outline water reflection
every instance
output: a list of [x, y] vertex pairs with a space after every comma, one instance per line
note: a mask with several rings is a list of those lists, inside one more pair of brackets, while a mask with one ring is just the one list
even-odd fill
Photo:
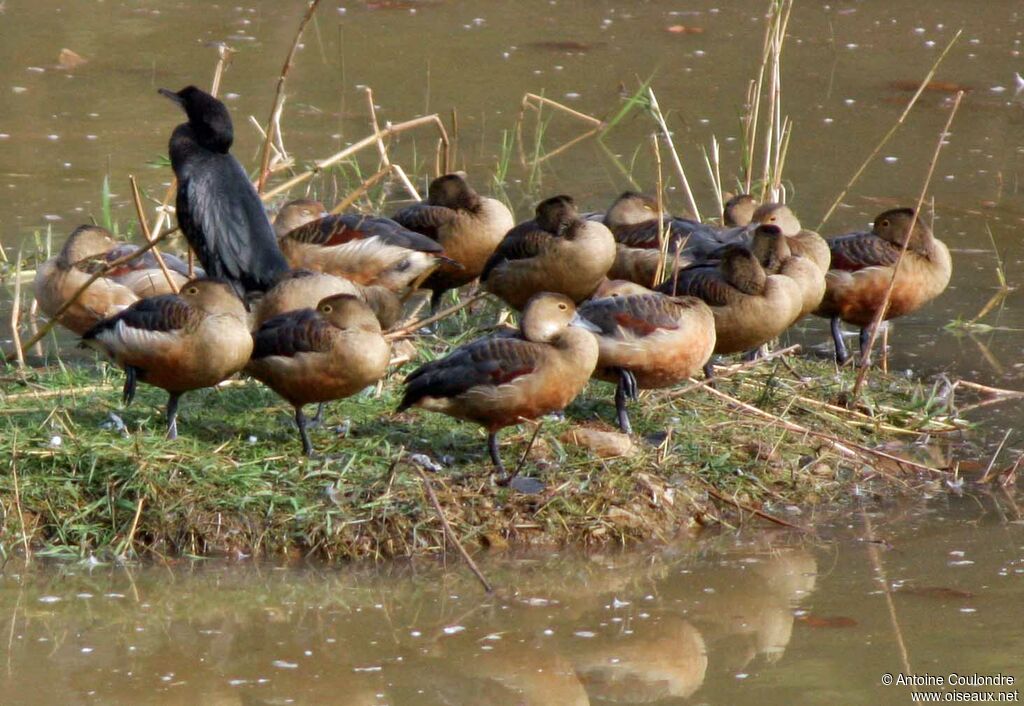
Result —
[[[482, 566], [500, 592], [486, 599], [469, 576], [428, 561], [339, 569], [212, 563], [159, 567], [9, 566], [0, 583], [0, 638], [9, 647], [0, 668], [3, 694], [19, 694], [18, 703], [181, 703], [512, 704], [523, 705], [681, 703], [878, 703], [878, 676], [901, 668], [893, 625], [899, 626], [913, 668], [1020, 674], [1024, 605], [1024, 535], [1016, 499], [1002, 495], [936, 499], [926, 507], [901, 501], [870, 518], [870, 534], [860, 514], [837, 527], [824, 527], [816, 542], [786, 535], [722, 536], [698, 543], [683, 541], [657, 552], [579, 554], [556, 552], [488, 556]], [[893, 615], [887, 609], [878, 569], [892, 590]], [[905, 703], [905, 691], [881, 693], [882, 702]]]

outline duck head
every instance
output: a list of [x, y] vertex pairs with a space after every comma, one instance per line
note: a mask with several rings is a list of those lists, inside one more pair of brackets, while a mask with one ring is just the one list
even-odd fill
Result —
[[343, 331], [357, 330], [375, 333], [381, 333], [380, 322], [371, 308], [354, 295], [348, 294], [337, 294], [322, 299], [317, 306], [317, 311], [333, 326]]
[[721, 250], [721, 261], [719, 267], [725, 279], [735, 288], [748, 295], [758, 295], [763, 292], [766, 282], [767, 276], [764, 269], [750, 250], [741, 244], [730, 244]]
[[478, 208], [480, 203], [480, 197], [469, 185], [465, 179], [464, 173], [458, 172], [440, 176], [429, 184], [427, 201], [430, 205], [441, 206], [455, 210], [474, 210]]
[[648, 195], [631, 191], [625, 191], [612, 204], [606, 213], [604, 221], [610, 228], [647, 222], [657, 218], [658, 209], [656, 199]]
[[297, 199], [284, 204], [278, 212], [274, 220], [275, 233], [280, 237], [301, 226], [328, 215], [326, 208], [321, 202], [310, 199]]
[[544, 200], [537, 205], [535, 211], [535, 219], [538, 227], [550, 233], [560, 236], [565, 235], [569, 228], [579, 220], [579, 215], [574, 200], [568, 195], [558, 195]]
[[226, 281], [215, 278], [196, 278], [183, 285], [178, 295], [192, 306], [211, 316], [226, 315], [233, 316], [243, 320], [248, 316], [244, 305], [232, 286]]
[[900, 247], [909, 239], [908, 249], [921, 252], [925, 251], [933, 238], [931, 231], [920, 219], [914, 220], [914, 208], [898, 208], [886, 211], [878, 215], [874, 221], [872, 231], [878, 236]]
[[796, 236], [802, 229], [801, 223], [792, 211], [787, 205], [778, 203], [768, 203], [760, 206], [754, 211], [751, 222], [758, 224], [771, 225], [779, 227], [785, 236]]
[[780, 270], [783, 261], [791, 256], [791, 251], [781, 229], [774, 225], [758, 225], [751, 240], [750, 250], [763, 269], [770, 273], [776, 273]]
[[723, 225], [730, 227], [749, 225], [753, 219], [754, 214], [758, 206], [757, 202], [753, 196], [749, 194], [740, 194], [730, 198], [725, 204], [723, 210]]
[[91, 225], [81, 225], [71, 232], [61, 251], [59, 257], [62, 266], [67, 267], [83, 260], [105, 254], [118, 245], [109, 231], [102, 227]]
[[524, 308], [521, 325], [522, 334], [527, 340], [540, 343], [549, 343], [570, 326], [581, 328], [594, 332], [601, 331], [598, 327], [577, 314], [575, 305], [571, 299], [561, 294], [542, 292], [531, 297]]

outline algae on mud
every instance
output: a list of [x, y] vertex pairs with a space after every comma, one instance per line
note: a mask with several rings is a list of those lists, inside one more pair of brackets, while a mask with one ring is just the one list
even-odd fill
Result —
[[[402, 369], [393, 369], [381, 386], [330, 406], [327, 427], [312, 432], [323, 459], [307, 460], [299, 456], [285, 403], [253, 380], [237, 380], [184, 398], [178, 441], [164, 439], [159, 390], [143, 388], [132, 408], [120, 408], [120, 372], [103, 366], [67, 364], [32, 369], [23, 377], [10, 367], [0, 378], [0, 446], [9, 468], [0, 478], [3, 517], [0, 547], [7, 554], [25, 548], [44, 556], [276, 555], [298, 553], [332, 559], [379, 558], [437, 552], [445, 546], [441, 524], [411, 463], [439, 464], [432, 477], [445, 515], [466, 547], [500, 547], [507, 544], [586, 545], [669, 539], [677, 533], [757, 511], [792, 518], [793, 506], [837, 505], [872, 478], [888, 486], [905, 486], [908, 480], [934, 482], [944, 474], [857, 450], [924, 434], [955, 434], [959, 425], [945, 397], [923, 383], [877, 373], [856, 411], [835, 405], [854, 382], [851, 372], [820, 361], [787, 355], [720, 377], [721, 392], [777, 416], [778, 421], [750, 414], [702, 386], [646, 393], [633, 411], [636, 432], [629, 455], [608, 459], [573, 444], [569, 429], [613, 430], [610, 388], [596, 381], [566, 411], [566, 420], [546, 420], [521, 472], [543, 484], [538, 493], [526, 493], [494, 485], [474, 427], [441, 416], [408, 412], [394, 415]], [[502, 449], [507, 459], [522, 453], [535, 429], [524, 425], [505, 432]], [[450, 346], [438, 335], [420, 343], [420, 358]], [[446, 321], [453, 337], [468, 329]]]

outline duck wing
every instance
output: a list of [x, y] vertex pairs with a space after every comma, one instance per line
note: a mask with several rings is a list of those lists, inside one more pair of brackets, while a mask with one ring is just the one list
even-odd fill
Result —
[[650, 335], [660, 330], [674, 330], [679, 328], [680, 308], [689, 308], [694, 305], [681, 298], [668, 297], [661, 294], [639, 294], [625, 297], [607, 297], [590, 301], [582, 305], [579, 310], [580, 316], [597, 325], [603, 334], [617, 337], [623, 332], [639, 338]]
[[267, 291], [289, 267], [277, 244], [276, 238], [261, 201], [244, 170], [232, 155], [208, 153], [193, 154], [180, 171], [176, 206], [179, 225], [208, 275], [229, 280], [237, 288], [246, 291]]
[[300, 242], [327, 247], [342, 245], [355, 241], [377, 238], [383, 244], [428, 253], [443, 254], [443, 248], [434, 240], [422, 234], [409, 229], [389, 218], [358, 214], [335, 214], [313, 221], [290, 231], [284, 237]]
[[439, 233], [442, 229], [455, 221], [457, 217], [457, 212], [447, 207], [432, 205], [424, 203], [417, 203], [402, 209], [393, 215], [393, 220], [406, 228], [426, 236], [433, 240], [438, 241], [440, 237]]
[[402, 411], [425, 397], [452, 398], [464, 393], [475, 387], [494, 387], [511, 382], [517, 378], [531, 373], [539, 366], [548, 350], [544, 345], [527, 341], [521, 338], [500, 335], [477, 340], [458, 348], [446, 357], [424, 364], [405, 379], [406, 390], [397, 411]]
[[683, 268], [672, 274], [662, 284], [657, 287], [656, 291], [671, 295], [687, 295], [694, 296], [713, 306], [726, 306], [745, 296], [724, 279], [716, 263], [700, 263], [689, 267]]
[[503, 262], [519, 260], [535, 257], [545, 250], [556, 236], [549, 232], [540, 228], [534, 220], [530, 220], [513, 227], [505, 236], [486, 263], [480, 277], [481, 282], [485, 281], [492, 270]]
[[831, 257], [830, 268], [848, 271], [855, 271], [874, 266], [894, 266], [899, 256], [900, 248], [888, 241], [881, 238], [870, 232], [858, 232], [833, 238], [828, 241]]
[[274, 356], [293, 357], [299, 353], [314, 352], [329, 352], [331, 348], [331, 325], [313, 309], [302, 309], [281, 314], [265, 321], [253, 335], [254, 346], [251, 358], [254, 360]]

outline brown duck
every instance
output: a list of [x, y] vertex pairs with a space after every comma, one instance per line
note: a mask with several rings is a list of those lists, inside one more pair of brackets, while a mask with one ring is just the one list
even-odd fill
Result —
[[[803, 303], [803, 294], [800, 283], [785, 274], [785, 267], [777, 274], [769, 275], [753, 253], [744, 245], [732, 244], [721, 250], [721, 261], [700, 264], [684, 268], [674, 273], [657, 289], [665, 294], [697, 296], [710, 306], [715, 318], [716, 337], [715, 352], [723, 354], [752, 350], [778, 336], [799, 317]], [[704, 371], [710, 373], [709, 364]]]
[[176, 417], [179, 399], [184, 392], [214, 385], [243, 369], [252, 351], [253, 341], [247, 325], [247, 312], [231, 285], [222, 280], [196, 279], [186, 283], [179, 294], [164, 295], [140, 300], [121, 312], [96, 324], [83, 335], [83, 344], [99, 351], [125, 370], [126, 378], [123, 394], [125, 404], [132, 402], [139, 381], [165, 389], [169, 395], [167, 407], [167, 436], [173, 440], [177, 435]]
[[715, 345], [715, 320], [711, 309], [699, 298], [688, 296], [670, 296], [648, 290], [634, 283], [618, 281], [609, 283], [599, 290], [599, 296], [582, 304], [579, 309], [580, 316], [598, 327], [601, 331], [596, 333], [600, 354], [593, 377], [616, 384], [615, 401], [619, 428], [626, 433], [632, 433], [626, 406], [627, 399], [636, 399], [638, 390], [670, 387], [692, 376], [708, 362]]
[[481, 277], [484, 289], [498, 296], [515, 309], [521, 309], [534, 294], [546, 291], [564, 294], [576, 303], [591, 295], [605, 278], [615, 258], [615, 243], [610, 231], [601, 223], [581, 219], [571, 196], [559, 195], [543, 201], [537, 206], [535, 219], [519, 224], [509, 231], [484, 267]]
[[348, 294], [356, 297], [368, 305], [375, 313], [383, 329], [391, 328], [401, 317], [403, 311], [401, 301], [395, 293], [379, 285], [362, 286], [340, 276], [300, 269], [291, 271], [261, 297], [253, 308], [253, 330], [257, 329], [264, 321], [290, 311], [316, 307], [318, 303], [327, 297], [338, 294]]
[[[914, 209], [900, 208], [886, 211], [876, 217], [870, 232], [856, 232], [830, 239], [831, 267], [826, 277], [826, 292], [816, 314], [830, 319], [837, 362], [844, 363], [850, 356], [843, 341], [840, 320], [861, 327], [860, 341], [863, 349], [870, 334], [869, 327], [878, 309], [882, 306], [885, 293], [895, 272], [896, 279], [889, 306], [884, 316], [886, 320], [912, 313], [944, 291], [950, 279], [952, 266], [949, 250], [920, 219], [914, 222]], [[896, 264], [901, 248], [907, 242], [907, 249], [897, 272]]]
[[[295, 269], [305, 269], [343, 276], [359, 284], [384, 286], [394, 292], [402, 293], [429, 271], [446, 259], [441, 245], [427, 237], [410, 230], [387, 218], [357, 214], [325, 215], [290, 229], [278, 238], [278, 243], [290, 266]], [[280, 231], [310, 214], [323, 212], [323, 206], [315, 202], [302, 201], [285, 204], [274, 223], [281, 221]]]
[[653, 197], [640, 193], [628, 191], [617, 197], [603, 217], [603, 221], [611, 230], [616, 241], [616, 259], [608, 275], [610, 279], [624, 279], [649, 287], [654, 285], [660, 256], [661, 240], [667, 230], [669, 241], [667, 248], [668, 268], [685, 266], [705, 258], [713, 250], [740, 237], [751, 220], [756, 204], [753, 197], [745, 194], [731, 198], [724, 208], [725, 229], [688, 218], [665, 216], [659, 229], [657, 214], [657, 202]]
[[383, 338], [379, 321], [373, 311], [353, 294], [335, 294], [320, 301], [315, 309], [307, 308], [289, 312], [265, 321], [254, 334], [254, 348], [246, 371], [267, 385], [293, 405], [304, 453], [308, 456], [314, 454], [302, 406], [348, 397], [374, 383], [384, 375], [390, 356], [390, 344]]
[[[107, 253], [118, 246], [109, 232], [100, 227], [83, 225], [75, 229], [70, 235], [58, 255], [39, 266], [35, 278], [34, 291], [41, 311], [50, 318], [87, 282], [98, 259], [103, 260]], [[79, 335], [83, 334], [99, 321], [116, 314], [138, 300], [138, 296], [128, 287], [109, 277], [100, 277], [60, 316], [57, 322]]]
[[506, 234], [514, 225], [514, 219], [509, 209], [498, 200], [480, 196], [466, 181], [461, 173], [442, 175], [430, 183], [426, 202], [411, 205], [394, 214], [393, 219], [401, 225], [437, 241], [452, 262], [445, 262], [426, 279], [423, 286], [432, 291], [431, 305], [435, 310], [444, 292], [471, 282], [481, 274], [486, 263]]
[[513, 336], [490, 336], [460, 346], [443, 358], [423, 365], [405, 379], [406, 390], [397, 411], [416, 406], [482, 425], [488, 432], [488, 449], [496, 470], [504, 472], [498, 449], [497, 435], [500, 429], [564, 408], [584, 389], [597, 363], [599, 345], [590, 330], [596, 328], [578, 316], [572, 299], [560, 294], [542, 293], [536, 295], [527, 303], [523, 313], [520, 334]]

